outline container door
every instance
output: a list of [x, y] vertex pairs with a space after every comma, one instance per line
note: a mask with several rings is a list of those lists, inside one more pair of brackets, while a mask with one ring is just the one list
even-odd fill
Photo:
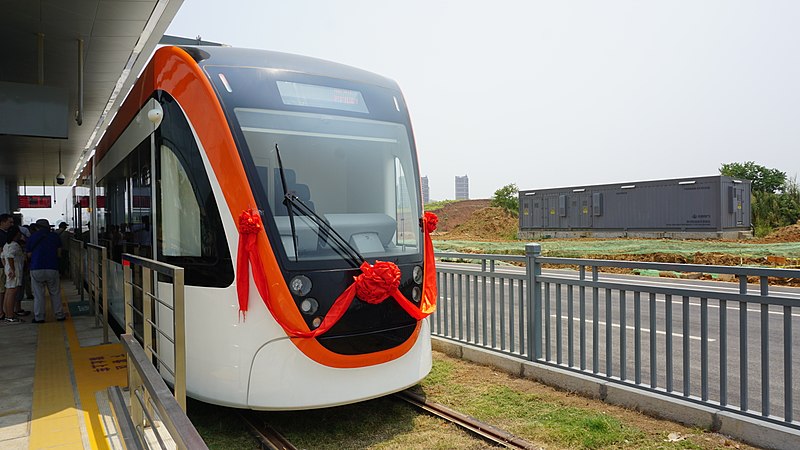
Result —
[[592, 217], [590, 205], [591, 197], [589, 193], [585, 193], [587, 194], [582, 194], [579, 198], [579, 206], [580, 228], [590, 228], [592, 225]]
[[544, 215], [545, 211], [542, 204], [543, 200], [542, 198], [537, 197], [530, 199], [531, 205], [531, 215], [530, 222], [533, 228], [544, 228]]
[[559, 228], [558, 201], [558, 197], [553, 196], [551, 197], [546, 197], [542, 199], [544, 208], [543, 214], [544, 218], [544, 228]]
[[532, 209], [533, 201], [531, 198], [523, 196], [520, 206], [520, 223], [522, 229], [530, 229], [532, 226]]
[[589, 228], [591, 224], [590, 205], [590, 195], [587, 193], [582, 193], [580, 194], [573, 194], [569, 196], [569, 205], [568, 222], [570, 228]]
[[745, 192], [744, 188], [736, 187], [734, 188], [735, 198], [735, 202], [734, 204], [735, 208], [734, 212], [737, 226], [742, 226], [744, 223], [744, 201], [743, 197]]

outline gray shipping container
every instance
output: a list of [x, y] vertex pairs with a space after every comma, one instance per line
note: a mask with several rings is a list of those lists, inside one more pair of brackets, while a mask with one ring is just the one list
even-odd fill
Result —
[[645, 236], [648, 232], [671, 232], [720, 236], [722, 232], [736, 232], [749, 230], [751, 226], [751, 184], [749, 180], [720, 176], [703, 177], [545, 189], [519, 191], [520, 211], [519, 217], [520, 237], [527, 237], [533, 232], [548, 230], [553, 231], [603, 231], [616, 233], [639, 232]]

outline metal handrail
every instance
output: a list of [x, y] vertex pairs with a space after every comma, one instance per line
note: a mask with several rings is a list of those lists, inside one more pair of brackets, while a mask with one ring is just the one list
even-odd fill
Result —
[[70, 275], [76, 289], [80, 294], [81, 303], [84, 301], [84, 290], [83, 288], [85, 261], [84, 262], [85, 254], [83, 247], [84, 242], [74, 238], [70, 238]]
[[[759, 420], [800, 429], [794, 405], [797, 361], [792, 343], [796, 335], [794, 321], [800, 302], [797, 294], [770, 285], [774, 279], [800, 279], [800, 269], [660, 263], [543, 257], [539, 244], [527, 244], [525, 257], [435, 252], [436, 258], [481, 262], [463, 267], [444, 265], [437, 268], [438, 308], [430, 320], [433, 335], [624, 385], [688, 401]], [[727, 275], [738, 280], [738, 287], [662, 282], [645, 277], [635, 281], [600, 274], [603, 267]], [[552, 272], [542, 275], [542, 266], [551, 264], [577, 267], [576, 273]], [[495, 270], [496, 263], [521, 260], [526, 260], [523, 270]], [[748, 401], [758, 395], [747, 387], [751, 379], [760, 384], [760, 411], [756, 411]], [[748, 372], [759, 365], [761, 376], [756, 378]]]
[[[138, 420], [135, 414], [131, 414], [138, 438], [143, 439], [144, 435], [145, 421], [149, 424], [159, 442], [164, 442], [156, 426], [152, 412], [155, 412], [166, 428], [178, 449], [207, 449], [207, 446], [185, 413], [185, 404], [181, 405], [173, 395], [152, 363], [150, 357], [131, 334], [122, 334], [121, 341], [128, 355], [130, 402], [132, 411], [135, 407], [145, 416]], [[154, 407], [153, 411], [149, 411], [149, 405]]]
[[[85, 243], [87, 262], [87, 282], [90, 288], [90, 300], [92, 303], [95, 319], [95, 326], [99, 326], [102, 320], [103, 334], [103, 343], [109, 343], [108, 304], [108, 273], [107, 269], [108, 265], [107, 251], [106, 247], [101, 246], [89, 243]], [[100, 303], [98, 301], [100, 298], [102, 302], [102, 312]]]
[[[184, 280], [184, 269], [179, 267], [139, 256], [124, 253], [122, 257], [125, 306], [125, 331], [131, 335], [137, 334], [134, 328], [134, 310], [141, 317], [143, 329], [142, 338], [144, 351], [152, 363], [154, 355], [160, 366], [164, 363], [157, 346], [153, 344], [153, 334], [154, 330], [163, 336], [168, 336], [154, 313], [153, 301], [172, 311], [173, 320], [171, 324], [173, 339], [169, 340], [174, 346], [174, 358], [172, 370], [165, 364], [164, 368], [174, 376], [174, 393], [176, 400], [185, 411], [186, 407], [186, 364], [185, 331]], [[157, 275], [153, 277], [153, 272], [172, 278], [172, 306], [161, 300], [156, 291]], [[133, 303], [134, 289], [142, 292], [142, 306], [140, 311]], [[141, 285], [134, 282], [133, 266], [141, 267]], [[139, 415], [133, 419], [142, 419]]]

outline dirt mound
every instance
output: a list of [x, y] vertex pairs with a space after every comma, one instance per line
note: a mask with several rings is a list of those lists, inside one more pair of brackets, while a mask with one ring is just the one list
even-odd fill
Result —
[[457, 225], [447, 232], [444, 238], [452, 240], [481, 240], [485, 241], [506, 240], [511, 240], [516, 239], [518, 228], [518, 218], [502, 208], [496, 207], [486, 207], [478, 210], [471, 213], [467, 220]]
[[774, 231], [765, 237], [757, 240], [754, 242], [763, 243], [772, 243], [795, 242], [800, 242], [800, 223], [780, 228]]
[[713, 252], [705, 253], [698, 252], [692, 255], [686, 255], [667, 253], [658, 253], [623, 255], [590, 255], [589, 258], [594, 259], [602, 259], [661, 263], [684, 264], [719, 265], [728, 266], [753, 265], [774, 265], [768, 258], [748, 257], [742, 257], [734, 255]]
[[456, 227], [471, 219], [473, 215], [476, 211], [490, 206], [490, 200], [486, 199], [481, 199], [477, 200], [464, 200], [445, 204], [442, 208], [432, 211], [438, 216], [439, 220], [437, 228], [437, 233], [446, 233], [452, 230]]

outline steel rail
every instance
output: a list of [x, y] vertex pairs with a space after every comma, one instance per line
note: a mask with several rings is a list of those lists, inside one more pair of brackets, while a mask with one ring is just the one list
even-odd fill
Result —
[[432, 415], [448, 422], [452, 423], [493, 444], [503, 447], [521, 449], [538, 449], [540, 447], [507, 432], [477, 420], [471, 417], [450, 409], [443, 405], [433, 402], [428, 401], [423, 397], [407, 390], [394, 393], [395, 396]]
[[240, 412], [239, 414], [252, 436], [257, 439], [262, 449], [273, 450], [298, 450], [295, 446], [276, 430], [262, 421], [256, 420], [252, 412]]

